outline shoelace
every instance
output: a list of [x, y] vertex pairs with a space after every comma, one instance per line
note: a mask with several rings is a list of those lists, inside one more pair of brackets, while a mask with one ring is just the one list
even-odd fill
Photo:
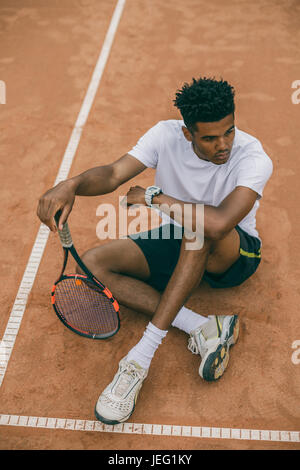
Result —
[[139, 373], [138, 372], [134, 366], [130, 364], [129, 364], [125, 366], [125, 368], [121, 371], [120, 375], [117, 386], [116, 385], [115, 391], [116, 395], [121, 396], [122, 396], [131, 383], [138, 377], [139, 377]]
[[194, 354], [199, 354], [199, 350], [196, 342], [194, 338], [195, 337], [190, 337], [188, 343], [188, 349]]
[[190, 336], [188, 343], [188, 349], [194, 354], [203, 354], [205, 349], [206, 349], [206, 344], [211, 340], [216, 340], [219, 336], [220, 329], [218, 323], [217, 324], [217, 336], [216, 334], [215, 327], [213, 324], [208, 326], [205, 326], [199, 334], [198, 338], [199, 338], [200, 345], [198, 345], [194, 336]]

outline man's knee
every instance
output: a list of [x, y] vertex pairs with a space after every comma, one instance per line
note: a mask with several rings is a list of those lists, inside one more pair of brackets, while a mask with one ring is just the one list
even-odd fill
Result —
[[[99, 253], [96, 257], [95, 249], [90, 249], [81, 255], [80, 257], [86, 267], [93, 273], [97, 270], [99, 273], [99, 268], [105, 269], [105, 264], [100, 262], [99, 257]], [[85, 274], [77, 263], [76, 268], [76, 273], [81, 274]]]
[[240, 240], [238, 232], [234, 229], [226, 235], [227, 236], [219, 240], [215, 240], [212, 242], [210, 251], [207, 263], [207, 271], [215, 273], [223, 273], [239, 258], [240, 254]]
[[192, 263], [196, 263], [205, 257], [206, 257], [206, 270], [215, 273], [221, 273], [226, 271], [238, 258], [240, 254], [239, 253], [240, 242], [238, 232], [234, 229], [220, 240], [212, 239], [208, 237], [202, 240], [194, 238], [195, 239], [189, 239], [183, 237], [184, 248], [181, 261], [185, 264], [185, 262], [192, 266]]
[[214, 241], [208, 238], [199, 237], [189, 238], [185, 237], [187, 236], [183, 236], [182, 242], [183, 246], [182, 247], [185, 254], [186, 255], [193, 258], [194, 257], [200, 257], [204, 255], [204, 254], [208, 254], [212, 253], [213, 249]]
[[140, 248], [130, 239], [123, 239], [119, 240], [116, 240], [98, 247], [93, 248], [84, 253], [82, 259], [92, 273], [107, 273], [111, 272], [128, 275], [142, 279], [147, 279], [150, 275], [149, 266]]

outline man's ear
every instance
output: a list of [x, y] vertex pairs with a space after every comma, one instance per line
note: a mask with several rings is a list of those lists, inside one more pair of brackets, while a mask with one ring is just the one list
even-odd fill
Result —
[[189, 141], [192, 141], [192, 135], [190, 131], [184, 126], [182, 126], [182, 130], [186, 139]]

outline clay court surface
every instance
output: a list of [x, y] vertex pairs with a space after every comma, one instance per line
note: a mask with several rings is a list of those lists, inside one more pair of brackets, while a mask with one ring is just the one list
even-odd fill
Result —
[[[300, 364], [292, 360], [294, 342], [300, 339], [299, 300], [299, 131], [300, 105], [292, 102], [292, 83], [299, 78], [300, 1], [259, 0], [172, 0], [128, 0], [117, 5], [117, 0], [70, 0], [32, 1], [0, 0], [0, 78], [6, 85], [6, 104], [0, 104], [1, 224], [1, 293], [0, 339], [5, 340], [9, 361], [2, 360], [0, 399], [0, 449], [100, 449], [104, 450], [129, 449], [300, 449]], [[187, 351], [187, 335], [173, 328], [156, 354], [138, 400], [136, 410], [127, 423], [113, 428], [96, 422], [93, 408], [99, 395], [115, 374], [118, 362], [140, 338], [148, 321], [144, 315], [121, 308], [121, 328], [117, 335], [107, 341], [95, 341], [78, 336], [65, 328], [56, 317], [50, 303], [50, 289], [61, 268], [62, 253], [57, 236], [40, 227], [36, 212], [38, 198], [55, 182], [100, 54], [116, 7], [119, 11], [119, 19], [102, 76], [84, 123], [78, 147], [68, 152], [74, 154], [69, 175], [73, 176], [91, 167], [109, 163], [129, 151], [141, 135], [159, 120], [181, 118], [172, 104], [175, 92], [183, 83], [201, 75], [223, 77], [236, 88], [236, 125], [259, 138], [274, 164], [274, 173], [266, 187], [257, 219], [259, 232], [263, 241], [261, 265], [253, 277], [237, 288], [215, 291], [203, 283], [188, 304], [200, 313], [217, 314], [239, 314], [241, 326], [239, 342], [231, 350], [229, 368], [218, 383], [205, 383], [198, 375], [199, 358]], [[93, 198], [77, 198], [69, 223], [79, 253], [104, 241], [96, 237], [97, 207], [105, 201], [117, 205], [119, 195], [124, 195], [133, 183], [128, 183], [112, 194]], [[144, 187], [152, 183], [154, 172], [149, 169], [133, 181]]]

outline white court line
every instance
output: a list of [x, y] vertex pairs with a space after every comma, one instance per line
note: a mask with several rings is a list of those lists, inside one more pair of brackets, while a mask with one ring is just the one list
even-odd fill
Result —
[[[12, 308], [6, 329], [1, 342], [0, 369], [0, 388], [5, 375], [15, 342], [27, 304], [28, 298], [34, 283], [35, 279], [43, 254], [49, 235], [49, 229], [45, 225], [41, 224], [31, 253]], [[59, 169], [54, 185], [67, 178], [79, 143], [83, 128], [86, 122], [104, 71], [126, 0], [118, 0], [97, 62], [87, 91], [68, 144]]]
[[107, 432], [111, 433], [132, 434], [161, 436], [184, 437], [198, 438], [221, 439], [282, 442], [289, 443], [300, 442], [300, 432], [296, 431], [262, 430], [227, 428], [206, 427], [194, 426], [166, 425], [147, 424], [137, 423], [123, 423], [115, 425], [107, 425], [98, 421], [62, 418], [43, 417], [8, 415], [0, 414], [0, 426], [14, 426], [30, 428], [42, 428], [56, 430], [81, 431]]

